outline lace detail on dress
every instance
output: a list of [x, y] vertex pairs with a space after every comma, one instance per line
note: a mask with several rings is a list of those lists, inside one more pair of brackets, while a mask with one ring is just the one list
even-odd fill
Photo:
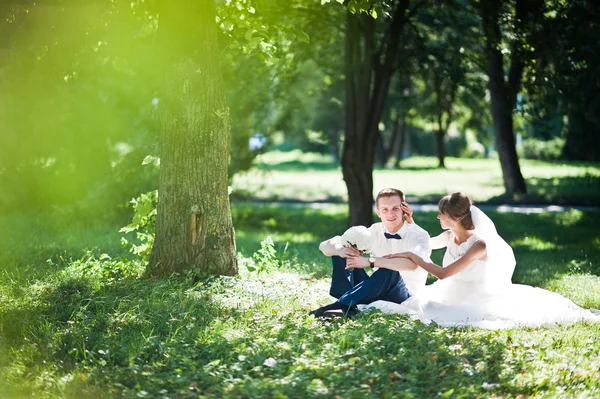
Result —
[[[454, 284], [459, 281], [470, 283], [481, 281], [485, 279], [487, 271], [486, 261], [478, 260], [472, 263], [472, 264], [462, 271], [446, 279], [448, 280], [447, 284]], [[456, 244], [455, 237], [451, 232], [446, 251], [443, 258], [443, 266], [446, 267], [457, 260], [464, 256], [465, 254], [480, 237], [474, 234], [461, 244]]]
[[447, 246], [447, 250], [444, 256], [443, 265], [445, 267], [465, 255], [466, 252], [470, 249], [474, 242], [479, 241], [479, 236], [475, 235], [470, 236], [467, 240], [460, 244], [456, 244], [454, 234], [450, 233], [449, 241]]

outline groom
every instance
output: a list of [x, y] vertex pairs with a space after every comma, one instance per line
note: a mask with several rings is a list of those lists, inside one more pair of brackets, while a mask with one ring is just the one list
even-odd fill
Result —
[[[376, 198], [376, 212], [381, 221], [372, 225], [369, 229], [372, 237], [372, 252], [369, 258], [363, 257], [361, 252], [351, 246], [345, 247], [339, 235], [321, 243], [319, 248], [324, 255], [332, 257], [333, 270], [330, 294], [339, 300], [311, 312], [316, 317], [343, 314], [353, 317], [358, 311], [355, 305], [371, 303], [379, 299], [399, 303], [404, 301], [411, 295], [415, 295], [425, 284], [427, 273], [406, 258], [387, 259], [383, 257], [390, 254], [409, 251], [428, 259], [431, 253], [428, 233], [417, 225], [404, 220], [405, 213], [409, 210], [402, 191], [392, 188], [387, 188], [380, 191]], [[366, 275], [365, 268], [379, 268], [370, 276]], [[406, 214], [410, 222], [410, 214]]]

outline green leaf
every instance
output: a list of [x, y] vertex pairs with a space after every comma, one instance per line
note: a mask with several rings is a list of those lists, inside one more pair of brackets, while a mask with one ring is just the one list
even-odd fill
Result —
[[348, 9], [352, 14], [356, 14], [357, 10], [357, 2], [355, 0], [351, 0], [348, 4]]
[[152, 155], [147, 155], [144, 159], [142, 163], [142, 165], [145, 165], [153, 163], [157, 165], [160, 165], [160, 158]]
[[330, 3], [331, 0], [321, 0], [321, 5], [323, 5], [329, 3]]
[[251, 40], [253, 35], [256, 31], [255, 29], [250, 29], [248, 30], [247, 30], [244, 36], [246, 40], [250, 41]]
[[226, 21], [221, 24], [221, 28], [226, 31], [229, 31], [233, 30], [234, 26], [230, 21]]
[[307, 33], [303, 31], [299, 31], [298, 34], [298, 39], [302, 42], [309, 43], [310, 41], [310, 37]]
[[371, 8], [369, 11], [370, 15], [375, 19], [377, 19], [378, 15], [378, 14], [375, 8]]
[[119, 232], [121, 232], [128, 233], [136, 230], [138, 226], [132, 225], [131, 224], [126, 226], [125, 226], [120, 229]]

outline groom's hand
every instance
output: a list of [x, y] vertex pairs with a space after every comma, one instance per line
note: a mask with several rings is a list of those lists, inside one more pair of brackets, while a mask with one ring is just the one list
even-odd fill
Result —
[[401, 207], [401, 208], [404, 214], [404, 220], [410, 224], [414, 224], [413, 215], [413, 211], [409, 204], [407, 202], [402, 202]]
[[346, 269], [363, 268], [368, 268], [370, 267], [370, 263], [368, 259], [364, 257], [352, 257], [347, 259], [347, 264]]
[[339, 250], [337, 254], [339, 256], [342, 258], [351, 258], [358, 257], [362, 255], [362, 252], [355, 248], [351, 247], [344, 247]]

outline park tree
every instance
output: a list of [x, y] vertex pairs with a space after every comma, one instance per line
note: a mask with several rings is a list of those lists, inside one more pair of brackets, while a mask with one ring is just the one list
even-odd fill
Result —
[[457, 115], [459, 98], [464, 92], [463, 88], [468, 88], [466, 80], [467, 74], [475, 65], [465, 56], [465, 48], [470, 48], [480, 38], [476, 36], [474, 28], [477, 22], [472, 14], [460, 2], [452, 1], [450, 2], [441, 2], [434, 7], [430, 7], [423, 10], [416, 19], [414, 32], [416, 37], [415, 44], [416, 50], [415, 55], [420, 66], [420, 74], [424, 80], [426, 93], [421, 110], [437, 125], [435, 131], [435, 144], [438, 161], [438, 167], [445, 168], [445, 141], [447, 132]]
[[408, 0], [387, 2], [364, 5], [352, 0], [348, 4], [345, 38], [345, 136], [342, 155], [342, 174], [348, 190], [349, 225], [370, 225], [373, 220], [373, 168], [380, 122], [393, 75], [397, 68], [397, 54], [400, 47], [405, 24], [424, 2], [413, 4]]
[[600, 65], [597, 61], [600, 53], [600, 42], [596, 39], [600, 34], [600, 6], [593, 2], [578, 0], [578, 1], [546, 3], [546, 9], [542, 16], [541, 27], [536, 33], [533, 41], [535, 61], [527, 71], [525, 85], [528, 103], [524, 105], [524, 113], [534, 124], [536, 138], [543, 140], [550, 140], [557, 136], [562, 136], [565, 142], [562, 154], [565, 159], [592, 161], [600, 160]]
[[231, 217], [228, 190], [229, 116], [222, 79], [214, 0], [164, 0], [159, 3], [159, 19], [158, 38], [162, 85], [160, 93], [160, 155], [161, 161], [155, 242], [151, 253], [148, 271], [151, 276], [163, 277], [193, 269], [204, 275], [209, 274], [232, 275], [237, 273], [235, 238]]
[[491, 108], [497, 149], [502, 170], [505, 190], [508, 194], [526, 193], [526, 185], [521, 171], [515, 143], [513, 120], [513, 113], [521, 86], [524, 70], [529, 59], [531, 47], [528, 41], [532, 31], [534, 14], [543, 11], [543, 2], [535, 0], [516, 0], [513, 5], [510, 1], [506, 3], [499, 0], [481, 0], [477, 6], [481, 17], [484, 43], [484, 54], [488, 79], [488, 84], [491, 100]]

